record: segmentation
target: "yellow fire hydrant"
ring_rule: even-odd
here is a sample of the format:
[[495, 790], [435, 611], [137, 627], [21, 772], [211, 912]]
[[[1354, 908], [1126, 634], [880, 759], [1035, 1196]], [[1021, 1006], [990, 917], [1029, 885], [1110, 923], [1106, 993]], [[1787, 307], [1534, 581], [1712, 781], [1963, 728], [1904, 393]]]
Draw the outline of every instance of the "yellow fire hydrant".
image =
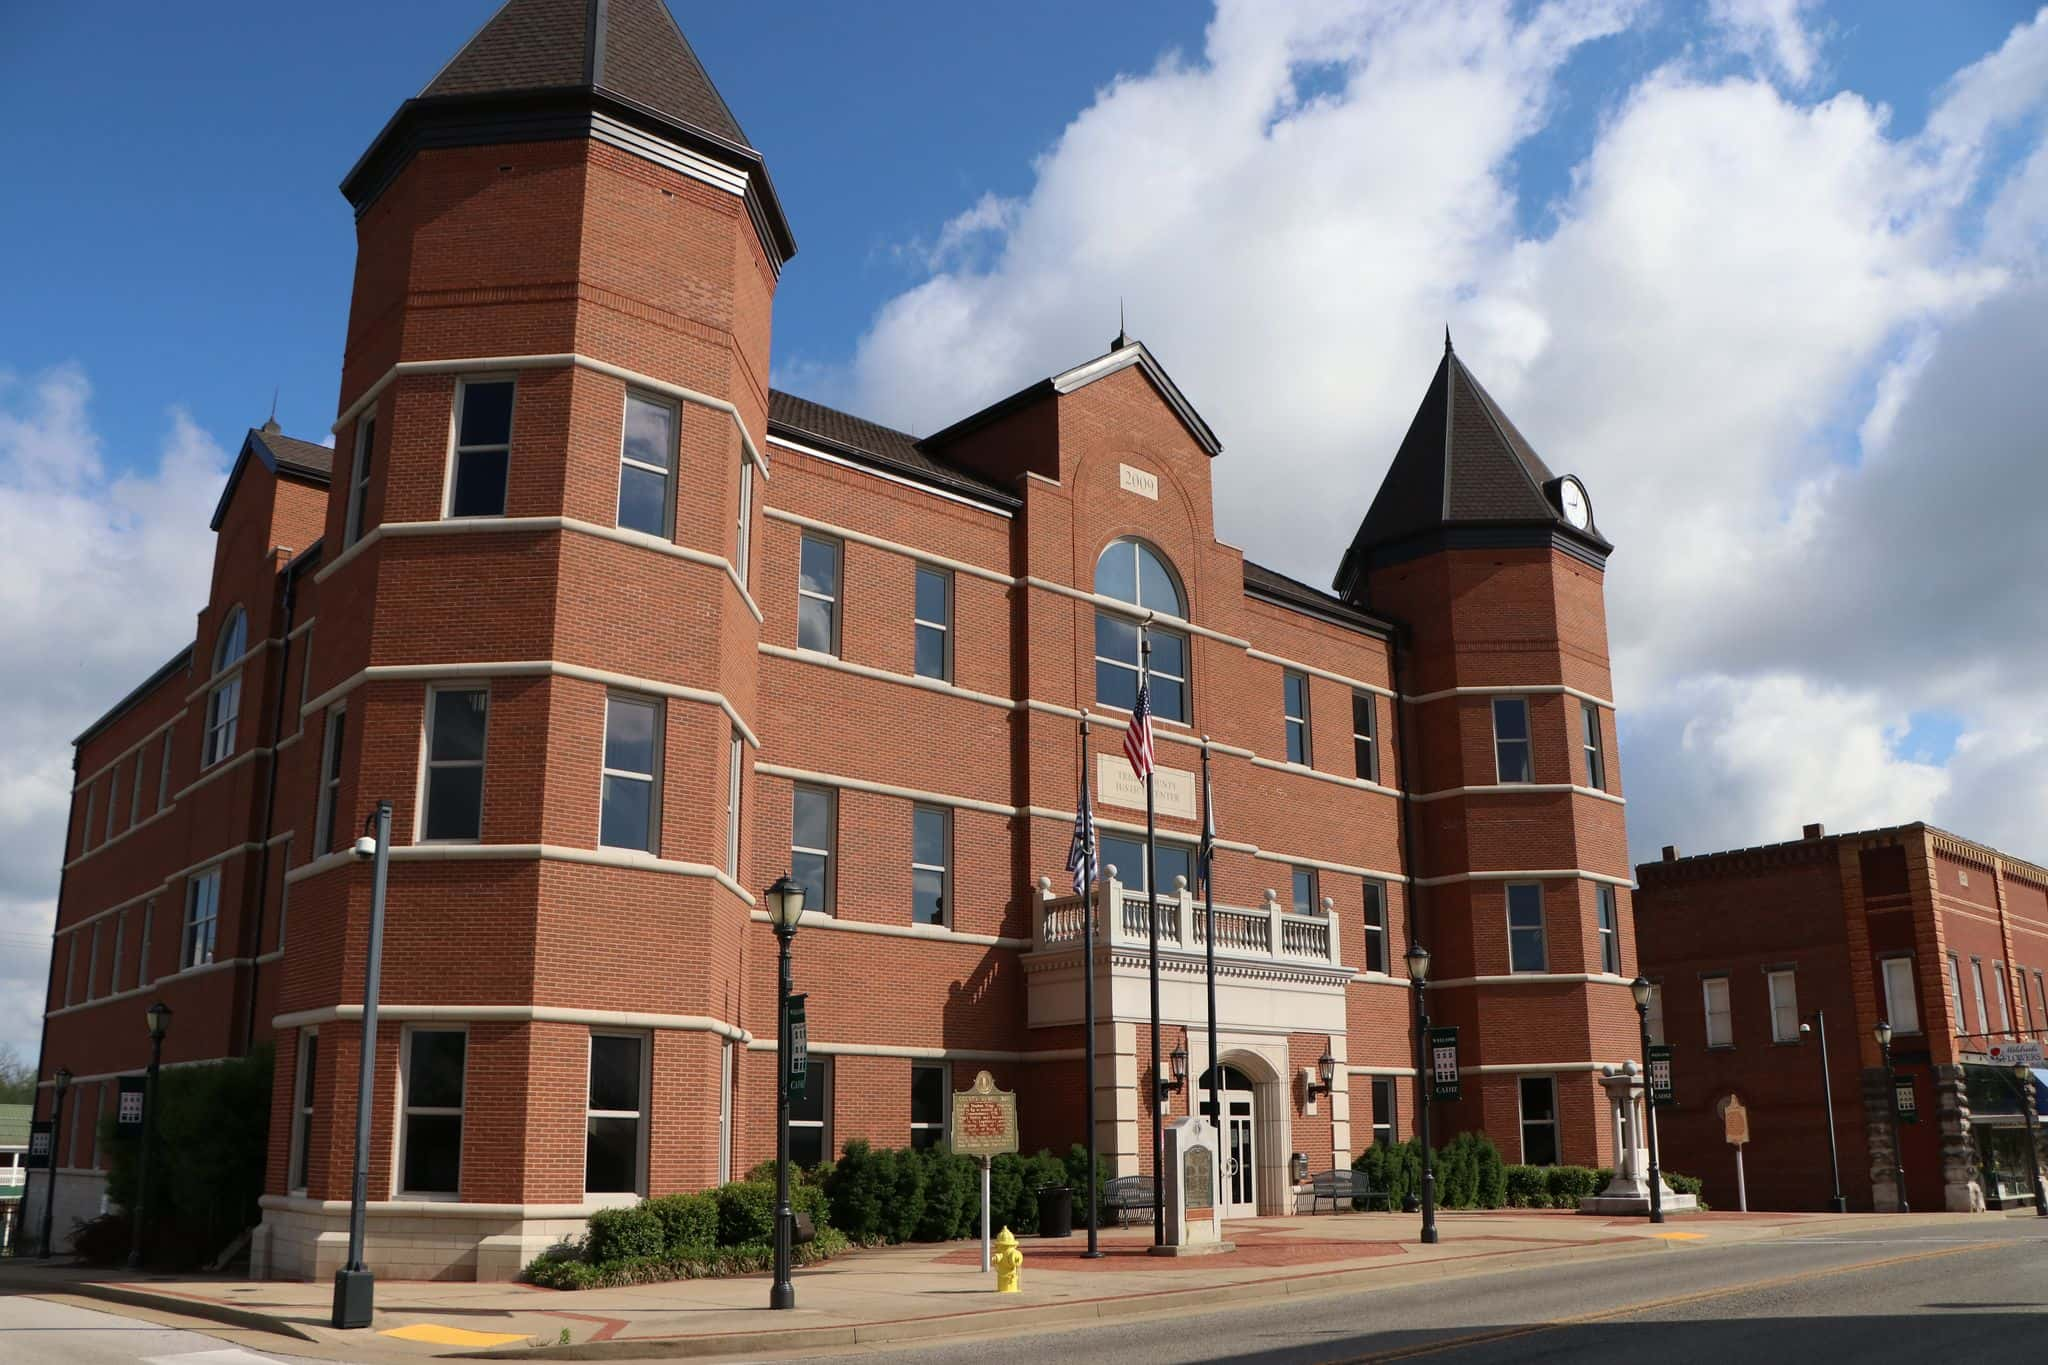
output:
[[991, 1259], [998, 1278], [997, 1289], [999, 1293], [1012, 1293], [1021, 1291], [1021, 1270], [1023, 1262], [1023, 1253], [1010, 1229], [1005, 1226], [995, 1240], [995, 1249]]

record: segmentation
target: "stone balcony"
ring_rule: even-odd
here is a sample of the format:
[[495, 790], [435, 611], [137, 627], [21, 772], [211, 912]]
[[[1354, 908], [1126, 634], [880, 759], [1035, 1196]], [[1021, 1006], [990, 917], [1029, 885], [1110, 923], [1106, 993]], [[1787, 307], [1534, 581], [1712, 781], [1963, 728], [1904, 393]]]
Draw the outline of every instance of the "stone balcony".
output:
[[[1340, 967], [1338, 925], [1327, 898], [1318, 914], [1299, 914], [1279, 904], [1276, 893], [1268, 890], [1264, 904], [1254, 908], [1218, 906], [1214, 910], [1216, 958]], [[1209, 916], [1180, 877], [1173, 892], [1155, 899], [1112, 878], [1103, 893], [1097, 931], [1098, 947], [1148, 949], [1155, 904], [1159, 915], [1158, 939], [1161, 952], [1207, 954]], [[1049, 879], [1041, 879], [1038, 890], [1041, 903], [1034, 927], [1034, 949], [1040, 952], [1079, 947], [1084, 934], [1083, 902], [1079, 896], [1051, 897]]]

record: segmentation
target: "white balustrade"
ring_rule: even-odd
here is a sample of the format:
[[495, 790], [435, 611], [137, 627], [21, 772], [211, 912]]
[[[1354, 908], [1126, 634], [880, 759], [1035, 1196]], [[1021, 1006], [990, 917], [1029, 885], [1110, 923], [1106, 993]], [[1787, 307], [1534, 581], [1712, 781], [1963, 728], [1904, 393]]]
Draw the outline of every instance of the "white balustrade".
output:
[[[1214, 912], [1215, 951], [1219, 957], [1290, 961], [1329, 965], [1339, 964], [1339, 932], [1331, 902], [1326, 898], [1319, 914], [1298, 914], [1280, 904], [1275, 892], [1267, 891], [1264, 905], [1254, 908], [1217, 905]], [[1157, 908], [1161, 949], [1201, 953], [1208, 948], [1209, 927], [1204, 908], [1178, 876], [1173, 892], [1156, 900], [1114, 879], [1114, 869], [1105, 869], [1111, 875], [1104, 888], [1097, 928], [1098, 942], [1125, 948], [1150, 946], [1151, 916]], [[1085, 933], [1083, 902], [1077, 895], [1052, 896], [1050, 878], [1041, 878], [1034, 890], [1040, 903], [1033, 940], [1039, 950], [1079, 945]]]

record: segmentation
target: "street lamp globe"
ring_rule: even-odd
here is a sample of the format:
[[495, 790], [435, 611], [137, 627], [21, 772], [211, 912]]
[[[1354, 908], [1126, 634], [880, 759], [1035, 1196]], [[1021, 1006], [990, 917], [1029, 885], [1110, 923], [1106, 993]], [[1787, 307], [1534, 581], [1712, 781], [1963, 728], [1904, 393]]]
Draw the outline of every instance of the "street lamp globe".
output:
[[1188, 1070], [1189, 1055], [1184, 1044], [1177, 1044], [1169, 1056], [1172, 1079], [1177, 1083], [1185, 1082]]
[[786, 874], [779, 877], [765, 892], [769, 917], [776, 933], [786, 936], [793, 935], [800, 919], [805, 899], [805, 888]]
[[159, 1001], [150, 1006], [145, 1012], [149, 1037], [154, 1041], [160, 1041], [166, 1034], [173, 1011], [166, 1003]]
[[1630, 983], [1630, 989], [1636, 1004], [1639, 1008], [1646, 1009], [1649, 1003], [1653, 989], [1652, 983], [1645, 977], [1640, 975]]
[[1327, 1092], [1333, 1087], [1336, 1070], [1336, 1061], [1326, 1048], [1318, 1060], [1318, 1074], [1322, 1088]]
[[1873, 1035], [1880, 1048], [1888, 1048], [1892, 1040], [1893, 1032], [1892, 1028], [1888, 1021], [1881, 1021], [1874, 1028]]
[[1430, 968], [1430, 954], [1426, 947], [1414, 943], [1404, 956], [1411, 981], [1420, 982], [1426, 981]]

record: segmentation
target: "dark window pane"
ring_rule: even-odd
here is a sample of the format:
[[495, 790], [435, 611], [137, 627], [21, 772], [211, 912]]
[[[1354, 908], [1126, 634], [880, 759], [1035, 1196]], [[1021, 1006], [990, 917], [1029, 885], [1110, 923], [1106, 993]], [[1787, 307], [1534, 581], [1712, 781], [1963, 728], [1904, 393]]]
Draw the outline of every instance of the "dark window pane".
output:
[[444, 691], [434, 692], [431, 758], [437, 760], [470, 760], [483, 758], [488, 694], [483, 691]]
[[931, 866], [945, 866], [947, 862], [946, 835], [947, 816], [942, 811], [921, 808], [914, 810], [913, 862]]
[[1148, 632], [1152, 646], [1152, 667], [1155, 674], [1164, 674], [1174, 678], [1185, 679], [1187, 675], [1186, 644], [1184, 638], [1171, 632], [1156, 630]]
[[481, 799], [483, 772], [480, 767], [430, 768], [427, 805], [423, 837], [428, 840], [475, 839], [480, 837]]
[[318, 1052], [317, 1035], [310, 1035], [307, 1040], [304, 1053], [305, 1061], [301, 1079], [301, 1107], [310, 1107], [315, 1091]]
[[1138, 629], [1134, 623], [1106, 613], [1098, 613], [1096, 617], [1096, 654], [1099, 658], [1115, 660], [1135, 668], [1139, 662]]
[[1115, 866], [1117, 879], [1124, 887], [1143, 891], [1146, 883], [1143, 846], [1135, 841], [1108, 835], [1098, 835], [1099, 857], [1106, 876], [1108, 867]]
[[1108, 546], [1098, 560], [1095, 577], [1095, 593], [1121, 601], [1136, 603], [1137, 597], [1136, 546], [1129, 542], [1119, 542]]
[[638, 1190], [638, 1140], [639, 1120], [630, 1118], [590, 1117], [587, 1121], [587, 1137], [585, 1190], [594, 1193], [632, 1193]]
[[943, 631], [920, 625], [915, 630], [915, 671], [920, 676], [943, 679], [947, 675], [946, 660], [946, 635]]
[[1127, 711], [1136, 708], [1137, 673], [1106, 662], [1098, 662], [1096, 667], [1097, 699], [1102, 705], [1118, 707]]
[[458, 454], [450, 515], [456, 517], [503, 515], [505, 508], [508, 454], [503, 451], [469, 452]]
[[345, 734], [346, 712], [338, 711], [331, 714], [327, 776], [330, 781], [339, 775], [341, 767]]
[[1286, 714], [1295, 718], [1305, 717], [1306, 712], [1306, 679], [1300, 675], [1286, 672], [1283, 677]]
[[1494, 723], [1496, 738], [1500, 740], [1528, 739], [1528, 721], [1526, 703], [1519, 699], [1497, 699], [1493, 705]]
[[793, 845], [816, 850], [828, 850], [831, 842], [831, 801], [828, 793], [812, 788], [797, 788], [794, 795]]
[[947, 598], [948, 578], [943, 574], [929, 569], [919, 569], [916, 576], [915, 595], [915, 614], [917, 619], [942, 625], [948, 624]]
[[464, 446], [504, 445], [508, 443], [515, 385], [510, 381], [484, 382], [463, 385], [461, 404], [461, 427], [458, 444]]
[[673, 408], [636, 397], [628, 397], [624, 424], [623, 453], [625, 458], [668, 470], [675, 443]]
[[1292, 873], [1292, 907], [1295, 912], [1301, 914], [1313, 913], [1317, 908], [1315, 901], [1315, 884], [1313, 871], [1305, 869], [1294, 869]]
[[1185, 613], [1178, 590], [1161, 560], [1147, 548], [1138, 545], [1139, 603], [1148, 609], [1185, 618]]
[[1307, 761], [1305, 728], [1299, 723], [1291, 720], [1286, 723], [1287, 757], [1290, 762], [1304, 765]]
[[1504, 783], [1527, 782], [1532, 780], [1528, 747], [1525, 742], [1503, 742], [1496, 746], [1499, 780]]
[[1192, 887], [1193, 882], [1192, 867], [1192, 851], [1185, 847], [1172, 845], [1157, 845], [1157, 867], [1160, 887], [1163, 893], [1171, 893], [1176, 889], [1176, 877], [1186, 878]]
[[792, 1164], [802, 1167], [814, 1167], [826, 1159], [824, 1148], [824, 1132], [821, 1126], [792, 1127], [790, 1134], [790, 1153]]
[[806, 853], [793, 853], [791, 876], [805, 891], [804, 909], [825, 913], [829, 908], [827, 893], [827, 862], [822, 855]]
[[642, 1038], [598, 1035], [591, 1038], [589, 1108], [600, 1110], [639, 1110], [642, 1069]]
[[1151, 696], [1153, 713], [1159, 718], [1185, 723], [1188, 718], [1185, 686], [1182, 682], [1154, 677]]
[[913, 900], [914, 922], [925, 924], [944, 924], [943, 894], [944, 890], [944, 877], [942, 873], [916, 868], [913, 872]]
[[937, 1146], [945, 1137], [943, 1128], [919, 1128], [912, 1130], [910, 1146], [914, 1150], [921, 1150]]
[[839, 594], [839, 562], [838, 547], [832, 543], [805, 537], [801, 543], [800, 561], [801, 585], [805, 591], [835, 597]]
[[791, 1117], [797, 1121], [820, 1121], [825, 1117], [829, 1066], [823, 1062], [815, 1059], [808, 1064], [803, 1095], [791, 1097]]
[[463, 1102], [466, 1034], [458, 1031], [416, 1030], [411, 1033], [406, 1102], [411, 1108], [459, 1108]]
[[945, 1098], [945, 1068], [915, 1065], [912, 1069], [911, 1118], [913, 1123], [937, 1124], [943, 1122]]
[[1506, 891], [1512, 922], [1519, 924], [1540, 924], [1542, 901], [1541, 886], [1534, 884], [1511, 884]]
[[412, 1115], [407, 1117], [403, 1187], [407, 1192], [459, 1193], [459, 1181], [462, 1117], [454, 1115]]
[[600, 841], [603, 846], [640, 850], [651, 848], [653, 783], [649, 781], [607, 775], [603, 780]]
[[833, 604], [814, 598], [804, 597], [799, 600], [799, 647], [823, 653], [833, 653]]
[[617, 521], [620, 527], [658, 536], [665, 534], [666, 477], [637, 467], [622, 465]]
[[657, 708], [650, 704], [618, 698], [608, 700], [604, 758], [604, 766], [615, 770], [652, 774], [654, 767]]

